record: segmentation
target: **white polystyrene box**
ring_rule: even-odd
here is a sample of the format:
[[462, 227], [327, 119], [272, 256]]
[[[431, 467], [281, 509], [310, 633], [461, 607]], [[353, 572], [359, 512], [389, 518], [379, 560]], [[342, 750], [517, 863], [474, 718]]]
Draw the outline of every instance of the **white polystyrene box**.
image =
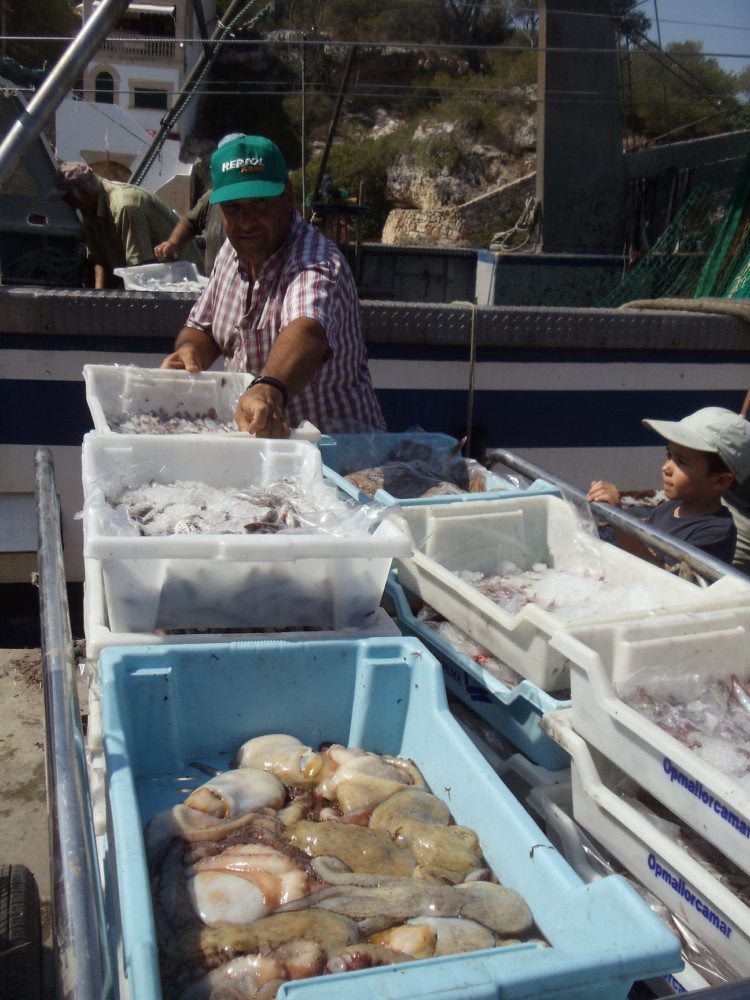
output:
[[548, 714], [542, 722], [543, 728], [572, 755], [571, 770], [574, 818], [640, 882], [688, 925], [699, 938], [740, 976], [750, 976], [750, 908], [743, 904], [733, 892], [638, 810], [610, 789], [620, 774], [603, 756], [593, 751], [582, 737], [573, 731], [571, 720], [572, 709]]
[[554, 636], [550, 644], [565, 657], [571, 672], [572, 721], [575, 731], [612, 761], [708, 841], [750, 874], [750, 795], [740, 784], [621, 700], [614, 687], [638, 671], [651, 670], [654, 677], [669, 672], [731, 678], [732, 673], [745, 680], [750, 679], [750, 607], [662, 617], [646, 621], [577, 628]]
[[596, 570], [615, 585], [659, 595], [659, 599], [624, 612], [577, 619], [575, 624], [634, 618], [698, 607], [726, 606], [744, 601], [750, 607], [750, 584], [724, 579], [704, 589], [584, 532], [579, 526], [573, 507], [559, 497], [539, 495], [453, 505], [448, 504], [401, 508], [404, 527], [413, 535], [414, 553], [409, 559], [398, 562], [399, 580], [404, 586], [518, 672], [547, 692], [567, 688], [570, 675], [565, 657], [548, 643], [551, 635], [572, 623], [534, 603], [525, 605], [516, 615], [508, 612], [458, 576], [459, 571], [474, 571], [489, 575], [497, 573], [502, 562], [509, 561], [526, 570], [538, 562], [560, 570]]
[[[116, 633], [152, 632], [156, 628], [263, 628], [270, 627], [365, 628], [374, 624], [393, 556], [406, 556], [411, 550], [408, 537], [386, 517], [369, 530], [337, 534], [334, 527], [328, 532], [282, 532], [275, 534], [219, 535], [190, 534], [150, 537], [116, 534], [111, 524], [111, 512], [103, 496], [118, 497], [124, 488], [150, 482], [198, 481], [216, 487], [266, 486], [289, 478], [318, 491], [323, 480], [320, 454], [313, 444], [304, 441], [230, 438], [208, 441], [193, 436], [101, 435], [93, 432], [85, 436], [82, 457], [84, 492], [84, 557], [101, 561], [109, 628]], [[331, 497], [327, 511], [343, 518], [351, 509], [329, 485]]]

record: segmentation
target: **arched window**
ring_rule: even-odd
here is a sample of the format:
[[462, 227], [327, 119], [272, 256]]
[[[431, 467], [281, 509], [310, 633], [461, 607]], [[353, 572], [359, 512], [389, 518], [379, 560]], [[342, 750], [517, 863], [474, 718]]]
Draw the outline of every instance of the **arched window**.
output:
[[96, 103], [114, 104], [114, 81], [112, 75], [107, 72], [99, 72], [95, 79], [95, 99]]

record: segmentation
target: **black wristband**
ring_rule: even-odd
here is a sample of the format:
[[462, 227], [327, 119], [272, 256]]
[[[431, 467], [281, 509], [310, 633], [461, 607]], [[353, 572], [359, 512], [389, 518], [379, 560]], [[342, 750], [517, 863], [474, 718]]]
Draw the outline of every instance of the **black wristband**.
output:
[[281, 381], [273, 377], [265, 375], [256, 376], [250, 386], [251, 388], [257, 384], [266, 384], [278, 390], [282, 394], [283, 406], [286, 410], [288, 403], [288, 393], [286, 388]]

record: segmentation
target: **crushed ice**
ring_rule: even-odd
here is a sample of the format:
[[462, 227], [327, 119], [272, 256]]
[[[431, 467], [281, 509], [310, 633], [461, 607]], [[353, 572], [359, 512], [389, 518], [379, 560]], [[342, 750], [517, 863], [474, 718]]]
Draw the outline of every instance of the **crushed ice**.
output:
[[723, 773], [735, 779], [750, 794], [750, 712], [737, 688], [740, 682], [734, 678], [712, 677], [696, 674], [659, 673], [658, 668], [651, 667], [632, 674], [628, 681], [616, 686], [618, 693], [625, 703], [680, 741], [700, 757]]
[[134, 283], [141, 289], [151, 291], [202, 293], [206, 283], [193, 280], [185, 279], [177, 281], [166, 281], [161, 278], [147, 277], [140, 275], [135, 279]]
[[170, 413], [163, 409], [125, 414], [120, 417], [111, 418], [109, 422], [111, 430], [116, 433], [129, 434], [151, 434], [164, 435], [171, 434], [230, 433], [238, 430], [235, 420], [227, 421], [220, 420], [216, 411], [213, 407], [204, 413]]
[[543, 563], [536, 563], [530, 569], [522, 570], [513, 562], [502, 562], [498, 574], [490, 575], [472, 571], [457, 571], [459, 578], [477, 589], [509, 614], [514, 615], [527, 605], [533, 603], [567, 621], [604, 615], [614, 615], [661, 606], [663, 600], [656, 591], [642, 584], [619, 585], [607, 579], [598, 571], [579, 571], [551, 568]]
[[109, 515], [106, 526], [109, 533], [163, 536], [185, 534], [265, 534], [283, 531], [314, 532], [338, 535], [348, 535], [366, 531], [375, 523], [380, 514], [379, 509], [341, 502], [333, 488], [323, 483], [306, 488], [294, 481], [281, 481], [261, 487], [214, 487], [200, 482], [179, 481], [167, 484], [153, 482], [126, 489], [115, 498], [108, 498]]

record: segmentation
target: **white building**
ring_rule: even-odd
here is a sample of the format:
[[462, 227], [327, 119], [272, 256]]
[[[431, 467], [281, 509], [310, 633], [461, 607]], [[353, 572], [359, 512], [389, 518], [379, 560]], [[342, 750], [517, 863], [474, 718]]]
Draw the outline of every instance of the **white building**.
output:
[[[200, 26], [193, 0], [153, 0], [147, 3], [130, 3], [125, 17], [109, 35], [87, 67], [74, 92], [63, 100], [56, 114], [56, 153], [60, 159], [85, 161], [102, 176], [126, 181], [148, 150], [165, 114], [175, 104], [185, 81], [203, 51]], [[192, 98], [142, 182], [145, 188], [156, 192], [180, 213], [189, 207], [193, 165], [179, 162], [180, 145], [192, 127], [197, 102]], [[200, 0], [206, 34], [210, 35], [215, 27], [214, 0]], [[100, 0], [85, 0], [77, 7], [83, 23], [92, 15]]]

